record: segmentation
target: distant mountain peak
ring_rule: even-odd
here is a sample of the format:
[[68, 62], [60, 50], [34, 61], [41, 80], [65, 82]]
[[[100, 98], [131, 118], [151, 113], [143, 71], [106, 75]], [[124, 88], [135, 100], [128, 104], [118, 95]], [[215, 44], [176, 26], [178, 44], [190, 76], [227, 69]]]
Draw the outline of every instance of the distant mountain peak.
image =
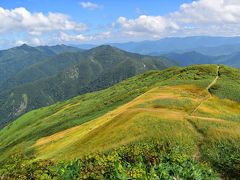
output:
[[64, 44], [58, 44], [51, 47], [71, 47]]
[[103, 49], [111, 50], [118, 49], [113, 47], [114, 46], [108, 45], [101, 45], [92, 49], [98, 49], [105, 50]]
[[182, 54], [191, 55], [198, 55], [205, 56], [203, 54], [198, 52], [194, 50], [191, 51], [182, 53]]
[[20, 46], [18, 47], [24, 47], [22, 48], [28, 47], [32, 47], [30, 46], [25, 43]]
[[37, 50], [35, 48], [24, 43], [25, 44], [20, 45], [22, 46], [17, 47], [18, 49], [27, 50]]
[[97, 53], [112, 52], [119, 52], [123, 51], [110, 45], [100, 45], [100, 46], [93, 48], [87, 51], [90, 53]]

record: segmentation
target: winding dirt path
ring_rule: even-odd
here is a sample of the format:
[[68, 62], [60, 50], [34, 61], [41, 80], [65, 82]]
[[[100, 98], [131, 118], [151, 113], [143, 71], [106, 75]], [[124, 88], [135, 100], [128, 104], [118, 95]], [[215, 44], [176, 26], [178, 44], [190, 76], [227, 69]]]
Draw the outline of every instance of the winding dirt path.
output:
[[[201, 105], [212, 97], [212, 95], [209, 90], [210, 90], [211, 87], [216, 84], [218, 79], [219, 79], [219, 72], [220, 66], [217, 66], [216, 76], [214, 80], [210, 83], [206, 89], [208, 91], [208, 95], [201, 100], [198, 106], [196, 106], [192, 112], [186, 117], [187, 121], [191, 124], [193, 128], [197, 133], [199, 138], [197, 144], [196, 149], [194, 155], [193, 155], [195, 159], [199, 160], [201, 157], [201, 151], [200, 149], [203, 143], [204, 139], [204, 135], [196, 125], [192, 119], [194, 118], [198, 119], [202, 119], [203, 117], [194, 116], [193, 114], [196, 112]], [[205, 117], [204, 119], [206, 119]]]
[[216, 84], [217, 80], [219, 79], [219, 75], [220, 73], [219, 72], [220, 66], [217, 66], [217, 75], [215, 79], [213, 80], [211, 84], [209, 84], [209, 86], [207, 88], [208, 92], [211, 94], [209, 91], [210, 88], [215, 84]]
[[217, 70], [216, 73], [217, 75], [215, 79], [210, 83], [206, 89], [208, 91], [208, 95], [202, 99], [198, 106], [190, 113], [191, 116], [196, 112], [201, 105], [211, 97], [212, 97], [212, 95], [209, 90], [210, 90], [211, 87], [216, 84], [216, 83], [219, 78], [219, 72], [220, 66], [217, 66]]

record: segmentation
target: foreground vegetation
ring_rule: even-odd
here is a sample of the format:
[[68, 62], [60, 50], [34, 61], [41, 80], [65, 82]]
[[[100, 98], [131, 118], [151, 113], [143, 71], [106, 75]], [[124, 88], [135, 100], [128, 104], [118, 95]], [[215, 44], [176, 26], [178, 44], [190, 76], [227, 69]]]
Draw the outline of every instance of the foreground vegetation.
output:
[[106, 153], [102, 154], [89, 155], [77, 160], [55, 163], [49, 160], [44, 160], [31, 162], [30, 159], [24, 159], [24, 157], [19, 156], [15, 156], [3, 163], [0, 173], [2, 174], [2, 178], [29, 179], [220, 179], [219, 175], [213, 171], [209, 164], [202, 162], [203, 163], [198, 162], [189, 156], [184, 149], [177, 147], [173, 147], [169, 144], [161, 144], [154, 142], [143, 143], [139, 143], [121, 147]]
[[[150, 179], [154, 178], [171, 179], [177, 178], [188, 179], [218, 179], [220, 175], [224, 177], [235, 178], [240, 177], [240, 135], [239, 131], [240, 125], [240, 104], [236, 92], [225, 88], [225, 84], [220, 82], [227, 82], [238, 86], [240, 81], [234, 76], [238, 77], [239, 70], [223, 66], [207, 65], [202, 65], [183, 68], [172, 68], [162, 71], [153, 71], [132, 78], [105, 90], [80, 96], [67, 101], [33, 111], [21, 117], [10, 125], [0, 131], [0, 157], [2, 164], [0, 172], [6, 176], [28, 178], [32, 176], [37, 178], [41, 174], [45, 174], [46, 178], [89, 178], [95, 179], [110, 178], [114, 179], [141, 178]], [[13, 154], [20, 154], [24, 156], [10, 158]]]

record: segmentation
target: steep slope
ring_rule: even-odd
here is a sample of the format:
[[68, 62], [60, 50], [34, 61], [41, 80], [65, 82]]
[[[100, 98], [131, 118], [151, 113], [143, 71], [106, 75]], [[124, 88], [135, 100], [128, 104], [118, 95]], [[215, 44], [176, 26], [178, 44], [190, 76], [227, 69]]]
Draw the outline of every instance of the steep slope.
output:
[[49, 57], [49, 54], [45, 54], [32, 47], [26, 45], [22, 45], [22, 46], [14, 48], [7, 50], [0, 51], [0, 87], [1, 85], [1, 84], [17, 72], [33, 64], [45, 59]]
[[0, 127], [24, 113], [34, 109], [52, 104], [58, 101], [62, 101], [80, 94], [97, 90], [104, 88], [127, 78], [144, 72], [150, 70], [164, 69], [175, 64], [166, 58], [146, 56], [130, 53], [108, 46], [101, 46], [84, 52], [63, 53], [47, 60], [34, 65], [26, 69], [7, 81], [4, 85], [4, 89], [0, 95]]
[[[122, 101], [125, 102], [127, 97], [131, 98], [132, 96], [135, 97], [140, 93], [147, 89], [151, 89], [151, 84], [154, 84], [163, 80], [163, 85], [168, 84], [181, 84], [192, 83], [197, 84], [201, 86], [207, 86], [215, 76], [216, 73], [214, 69], [215, 66], [195, 66], [187, 68], [175, 68], [161, 72], [154, 72], [149, 74], [145, 74], [140, 76], [136, 78], [131, 79], [109, 89], [103, 91], [85, 95], [78, 98], [74, 98], [71, 103], [71, 100], [64, 103], [56, 104], [49, 108], [48, 107], [37, 111], [41, 112], [40, 114], [46, 110], [53, 114], [57, 115], [56, 120], [57, 125], [52, 126], [52, 131], [57, 131], [57, 129], [64, 129], [66, 128], [63, 121], [59, 127], [59, 120], [62, 115], [67, 113], [67, 111], [63, 111], [69, 109], [70, 114], [76, 110], [67, 104], [76, 104], [74, 107], [81, 108], [85, 110], [83, 105], [80, 100], [82, 99], [86, 102], [86, 98], [88, 99], [86, 103], [86, 109], [88, 105], [89, 106], [86, 114], [92, 114], [89, 112], [93, 112], [91, 108], [95, 109], [96, 107], [102, 109], [106, 108], [103, 106], [98, 107], [98, 103], [93, 108], [87, 103], [93, 102], [97, 103], [94, 97], [99, 95], [99, 103], [106, 105], [106, 107], [111, 107], [108, 101], [115, 103], [115, 101], [119, 103]], [[74, 112], [72, 116], [67, 116], [67, 119], [62, 118], [66, 123], [68, 127], [74, 124], [70, 120], [71, 118], [74, 122], [80, 114], [81, 114], [78, 109], [75, 117]], [[33, 111], [31, 113], [35, 114], [35, 118], [24, 120], [27, 121], [32, 121], [38, 124], [38, 120], [34, 119], [36, 118], [38, 119], [37, 113]], [[49, 114], [44, 114], [44, 117], [47, 117], [47, 119], [52, 118]], [[236, 96], [229, 94], [234, 100], [238, 100]], [[110, 97], [105, 95], [111, 92], [115, 92]], [[21, 126], [21, 129], [25, 132], [29, 132], [23, 129], [28, 127]], [[44, 133], [43, 129], [39, 128], [39, 132]], [[30, 115], [26, 115], [20, 118], [24, 119]], [[107, 100], [104, 104], [102, 101], [102, 98]], [[46, 131], [45, 133], [51, 134], [51, 131]], [[48, 121], [54, 124], [53, 119]], [[128, 92], [129, 89], [133, 89], [132, 92]], [[122, 95], [127, 92], [129, 93], [123, 96]], [[42, 115], [39, 120], [43, 120]], [[225, 72], [224, 75], [220, 75], [224, 78]], [[61, 111], [61, 107], [64, 109]], [[85, 117], [82, 114], [81, 117]], [[225, 66], [224, 70], [227, 68]], [[50, 111], [52, 110], [56, 113]], [[16, 123], [19, 121], [21, 122], [19, 119]], [[18, 133], [22, 134], [20, 131]], [[170, 80], [167, 79], [170, 78]]]
[[[165, 80], [173, 76], [179, 68], [174, 68], [161, 72], [153, 72], [137, 76], [128, 80], [118, 84], [108, 89], [98, 92], [83, 95], [72, 99], [65, 102], [55, 104], [49, 107], [45, 107], [38, 110], [32, 111], [23, 116], [6, 127], [0, 132], [1, 136], [1, 151], [5, 149], [11, 148], [18, 144], [20, 144], [28, 139], [28, 138], [37, 140], [39, 137], [43, 137], [79, 124], [81, 124], [92, 119], [95, 117], [100, 116], [116, 107], [129, 101], [151, 88], [153, 84], [154, 84], [162, 80]], [[30, 125], [30, 124], [37, 127], [33, 129], [29, 126], [26, 126], [26, 123]], [[3, 139], [8, 137], [5, 141], [5, 143]], [[52, 120], [46, 120], [50, 118]], [[33, 134], [30, 136], [27, 134]], [[7, 128], [11, 127], [11, 129]]]
[[57, 74], [65, 69], [78, 63], [80, 58], [82, 57], [81, 50], [80, 52], [72, 53], [71, 52], [61, 53], [59, 55], [53, 56], [53, 57], [40, 62], [28, 67], [17, 73], [2, 84], [1, 90], [4, 91], [10, 90], [15, 88], [19, 86], [27, 84], [41, 79], [48, 78]]
[[63, 45], [51, 46], [46, 46], [32, 47], [25, 44], [24, 45], [6, 50], [4, 50], [0, 51], [0, 85], [1, 91], [4, 87], [1, 88], [2, 84], [2, 83], [6, 82], [10, 78], [20, 71], [36, 63], [46, 60], [51, 57], [56, 55], [57, 54], [65, 52], [74, 52], [80, 50], [77, 48], [71, 47]]
[[[227, 120], [230, 127], [225, 130], [230, 133], [232, 127], [240, 128], [240, 103], [229, 100], [222, 100], [217, 97], [210, 94], [210, 90], [217, 82], [219, 78], [219, 67], [216, 67], [215, 73], [215, 77], [209, 84], [206, 89], [198, 87], [195, 85], [185, 85], [159, 86], [152, 89], [128, 103], [94, 120], [79, 126], [71, 128], [41, 139], [37, 141], [34, 147], [37, 147], [40, 158], [54, 158], [58, 159], [62, 157], [71, 158], [77, 157], [86, 154], [90, 152], [103, 151], [144, 138], [157, 138], [163, 140], [170, 140], [171, 142], [182, 143], [183, 146], [195, 146], [197, 151], [200, 147], [196, 147], [199, 145], [196, 136], [201, 136], [192, 124], [197, 119], [202, 119], [210, 122], [216, 120], [224, 123], [224, 120]], [[221, 110], [215, 110], [215, 112], [208, 112], [211, 108], [206, 108], [207, 104], [209, 107], [215, 103], [213, 102], [217, 102], [214, 108], [224, 106], [224, 112]], [[239, 133], [235, 132], [232, 135], [236, 137], [232, 139], [236, 142], [240, 139]], [[220, 138], [233, 138], [231, 137], [224, 137], [224, 132]], [[228, 121], [238, 121], [236, 122], [230, 122]], [[161, 131], [157, 131], [160, 127]], [[169, 128], [173, 128], [171, 132]], [[192, 123], [188, 124], [189, 120]], [[168, 133], [171, 133], [170, 138]]]
[[[37, 159], [54, 159], [56, 160], [78, 158], [89, 153], [104, 152], [117, 147], [131, 143], [142, 141], [147, 142], [148, 139], [155, 140], [162, 143], [168, 143], [184, 147], [197, 160], [201, 159], [210, 163], [217, 169], [229, 173], [239, 173], [238, 158], [239, 160], [240, 136], [238, 129], [240, 128], [240, 96], [232, 89], [226, 89], [225, 83], [230, 83], [239, 91], [240, 85], [239, 77], [240, 73], [239, 69], [235, 69], [224, 66], [208, 65], [200, 65], [183, 68], [172, 68], [162, 71], [154, 71], [143, 74], [122, 82], [112, 87], [102, 91], [91, 93], [77, 97], [67, 101], [33, 111], [21, 117], [0, 131], [0, 146], [1, 158], [5, 158], [10, 154], [14, 152], [19, 152], [36, 155]], [[223, 156], [219, 162], [219, 156]], [[228, 159], [231, 159], [230, 164]]]

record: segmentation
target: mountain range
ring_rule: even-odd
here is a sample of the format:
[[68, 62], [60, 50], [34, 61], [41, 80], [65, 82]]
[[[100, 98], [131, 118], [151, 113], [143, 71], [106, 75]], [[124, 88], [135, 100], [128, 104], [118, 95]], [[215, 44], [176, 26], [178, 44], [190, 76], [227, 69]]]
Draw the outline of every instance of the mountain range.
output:
[[240, 122], [240, 68], [238, 45], [239, 38], [187, 37], [189, 38], [171, 38], [155, 41], [105, 45], [96, 46], [86, 45], [80, 48], [65, 45], [32, 47], [25, 44], [11, 49], [0, 51], [0, 173], [0, 179], [140, 179], [172, 179], [176, 178], [189, 179], [229, 179], [239, 178]]
[[77, 51], [80, 49], [72, 47], [63, 45], [50, 46], [52, 47], [47, 46], [31, 47], [25, 44], [24, 43], [21, 47], [17, 47], [6, 50], [4, 50], [0, 51], [0, 86], [5, 81], [6, 81], [17, 72], [21, 71], [26, 68], [34, 64], [47, 59], [51, 57], [60, 53], [72, 51], [71, 52]]
[[[188, 37], [186, 38], [168, 38], [157, 41], [139, 42], [123, 44], [111, 44], [124, 49], [143, 53], [151, 52], [148, 47], [159, 49], [158, 53], [149, 53], [152, 55], [141, 55], [124, 51], [109, 45], [105, 45], [86, 50], [64, 45], [31, 47], [25, 44], [21, 46], [5, 50], [0, 51], [0, 127], [2, 127], [19, 116], [31, 110], [49, 105], [85, 93], [103, 89], [132, 76], [151, 70], [163, 69], [174, 65], [186, 66], [196, 64], [223, 64], [234, 67], [240, 67], [240, 53], [235, 46], [240, 38], [196, 37]], [[203, 47], [204, 44], [211, 52], [219, 48], [219, 53], [226, 46], [235, 48], [231, 49], [224, 55], [205, 55], [210, 53], [200, 53], [198, 47]], [[190, 46], [198, 51], [194, 51], [180, 52], [190, 49]], [[159, 53], [165, 51], [166, 48], [169, 52], [164, 54]], [[84, 48], [93, 46], [87, 44]], [[146, 50], [146, 52], [142, 52], [141, 48]]]
[[161, 56], [167, 57], [171, 59], [177, 63], [182, 66], [186, 66], [196, 64], [222, 64], [230, 66], [239, 68], [240, 66], [240, 52], [237, 52], [229, 55], [213, 56], [205, 55], [195, 51], [190, 51], [192, 52], [178, 53], [172, 53], [164, 54]]
[[[182, 66], [190, 65], [195, 64], [204, 64], [208, 63], [215, 64], [223, 64], [234, 67], [240, 67], [240, 61], [239, 57], [240, 49], [240, 37], [220, 37], [198, 36], [193, 36], [193, 37], [163, 38], [163, 39], [152, 41], [146, 41], [123, 43], [110, 43], [111, 46], [115, 47], [131, 52], [154, 56], [164, 56], [172, 59]], [[76, 46], [85, 49], [96, 47], [96, 45], [86, 44]]]
[[0, 64], [1, 62], [5, 65], [0, 67], [6, 70], [1, 72], [0, 99], [0, 126], [2, 127], [10, 121], [23, 114], [31, 110], [45, 106], [85, 93], [102, 89], [110, 86], [122, 80], [149, 70], [163, 69], [177, 64], [164, 57], [155, 57], [130, 53], [107, 45], [101, 46], [88, 50], [84, 51], [80, 49], [62, 45], [50, 47], [31, 47], [27, 45], [22, 46], [0, 52]]
[[[201, 53], [201, 54], [213, 56], [228, 55], [234, 53], [239, 52], [240, 44], [240, 37], [236, 36], [237, 37], [230, 37], [198, 36], [194, 36], [190, 37], [173, 37], [163, 38], [158, 40], [144, 41], [137, 42], [119, 43], [109, 43], [109, 45], [128, 51], [143, 54], [157, 55], [175, 52], [176, 53], [182, 53], [194, 51]], [[83, 44], [81, 45], [77, 45], [77, 47], [85, 49], [96, 47], [96, 45], [92, 44]]]

